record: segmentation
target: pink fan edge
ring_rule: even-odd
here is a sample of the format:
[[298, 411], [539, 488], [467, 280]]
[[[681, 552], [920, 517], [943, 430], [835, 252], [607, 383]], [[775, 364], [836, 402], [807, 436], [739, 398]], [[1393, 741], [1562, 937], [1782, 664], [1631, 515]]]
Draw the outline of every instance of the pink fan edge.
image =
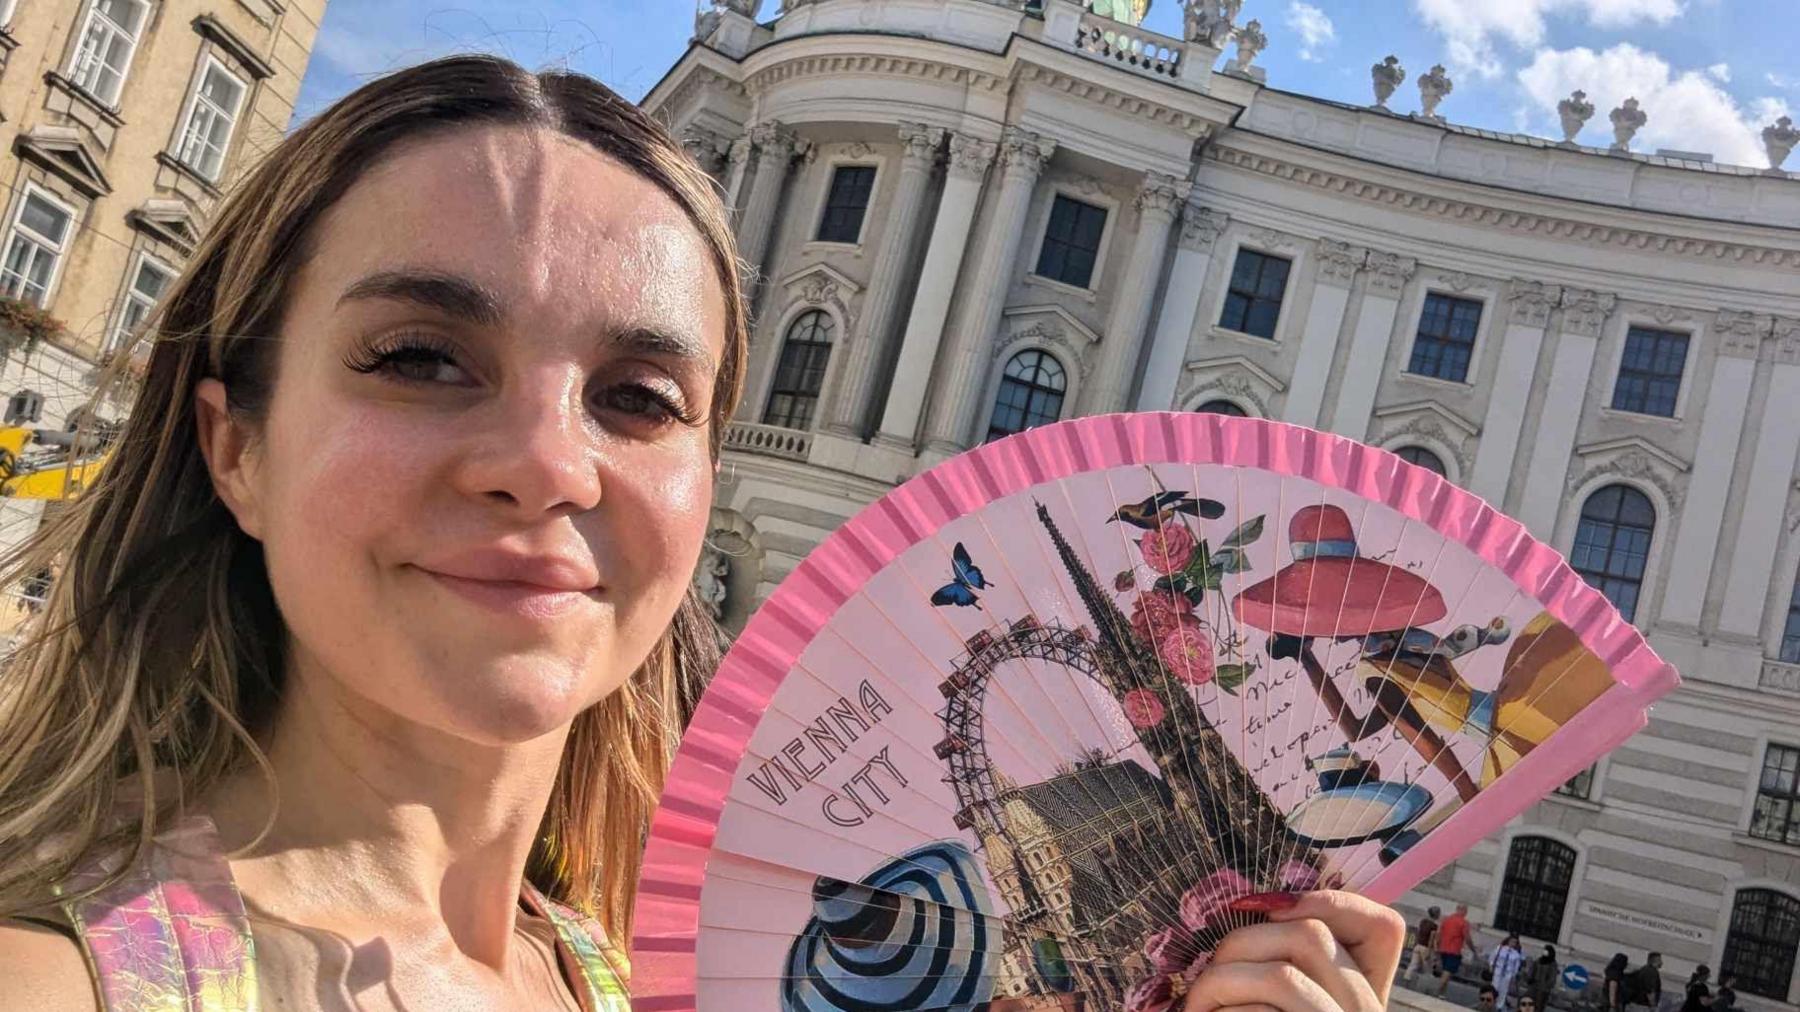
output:
[[1422, 873], [1498, 827], [1585, 766], [1569, 768], [1577, 740], [1617, 745], [1645, 724], [1648, 705], [1678, 685], [1678, 675], [1603, 595], [1575, 573], [1562, 555], [1476, 495], [1389, 453], [1338, 435], [1279, 422], [1196, 413], [1150, 412], [1088, 416], [1033, 429], [958, 455], [905, 482], [852, 517], [808, 555], [758, 610], [715, 675], [674, 758], [647, 841], [631, 948], [635, 1012], [677, 1012], [694, 1008], [701, 887], [730, 784], [761, 714], [804, 649], [854, 591], [894, 559], [956, 518], [1038, 484], [1115, 466], [1174, 462], [1253, 467], [1308, 480], [1380, 502], [1461, 544], [1507, 575], [1609, 665], [1617, 685], [1556, 736], [1570, 747], [1538, 749], [1483, 793], [1483, 803], [1453, 815], [1403, 860], [1388, 868], [1363, 891], [1374, 899], [1389, 902], [1418, 882]]

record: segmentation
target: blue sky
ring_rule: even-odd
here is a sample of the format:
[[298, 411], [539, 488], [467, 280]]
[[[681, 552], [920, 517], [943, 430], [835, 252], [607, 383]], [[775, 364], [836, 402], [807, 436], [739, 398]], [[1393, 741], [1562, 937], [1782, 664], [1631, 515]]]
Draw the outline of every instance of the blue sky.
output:
[[[1800, 0], [1246, 0], [1241, 19], [1258, 18], [1271, 43], [1259, 60], [1274, 87], [1356, 103], [1371, 102], [1368, 67], [1388, 53], [1397, 54], [1410, 75], [1391, 103], [1398, 112], [1417, 108], [1416, 78], [1437, 61], [1446, 64], [1456, 87], [1438, 111], [1454, 122], [1560, 138], [1555, 104], [1577, 86], [1599, 110], [1580, 138], [1588, 144], [1611, 143], [1607, 112], [1633, 94], [1650, 117], [1634, 146], [1710, 152], [1720, 161], [1763, 167], [1760, 128], [1778, 115], [1800, 111]], [[432, 56], [471, 49], [501, 52], [531, 67], [560, 66], [591, 74], [633, 99], [641, 97], [684, 50], [692, 30], [692, 0], [333, 0], [300, 98], [300, 114], [312, 113], [370, 76]], [[1181, 13], [1176, 0], [1154, 0], [1145, 27], [1178, 35]], [[773, 17], [779, 0], [763, 0], [762, 19]]]

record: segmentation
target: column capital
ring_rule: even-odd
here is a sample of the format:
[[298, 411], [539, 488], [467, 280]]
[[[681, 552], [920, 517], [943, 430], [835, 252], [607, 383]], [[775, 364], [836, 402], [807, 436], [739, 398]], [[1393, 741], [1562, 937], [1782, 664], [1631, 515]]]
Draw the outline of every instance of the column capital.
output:
[[1148, 172], [1140, 185], [1135, 198], [1135, 205], [1141, 214], [1172, 220], [1184, 203], [1192, 188], [1192, 184], [1163, 173]]
[[695, 124], [689, 124], [681, 130], [679, 139], [686, 152], [709, 174], [716, 174], [723, 165], [731, 145], [722, 135]]
[[1800, 318], [1778, 316], [1773, 318], [1772, 326], [1774, 358], [1779, 364], [1800, 365]]
[[1559, 299], [1563, 332], [1588, 337], [1597, 337], [1606, 319], [1617, 304], [1616, 294], [1573, 288], [1563, 288]]
[[1357, 272], [1365, 265], [1369, 253], [1366, 249], [1341, 241], [1322, 237], [1318, 244], [1318, 280], [1346, 287], [1352, 283]]
[[745, 163], [749, 158], [754, 144], [747, 133], [730, 142], [727, 153], [728, 160], [733, 166]]
[[1183, 210], [1177, 244], [1182, 248], [1202, 252], [1209, 252], [1229, 223], [1229, 216], [1213, 209], [1189, 205]]
[[1750, 311], [1739, 311], [1720, 309], [1716, 315], [1714, 325], [1719, 341], [1719, 354], [1730, 357], [1756, 359], [1764, 341], [1773, 333], [1774, 318], [1767, 314], [1761, 314]]
[[792, 130], [778, 121], [768, 120], [757, 124], [750, 129], [749, 136], [751, 141], [759, 150], [760, 158], [766, 161], [788, 161], [802, 148], [802, 141]]
[[1551, 310], [1556, 307], [1562, 290], [1559, 286], [1541, 281], [1515, 278], [1509, 282], [1508, 295], [1510, 302], [1510, 321], [1527, 327], [1546, 328]]
[[1418, 265], [1417, 259], [1390, 252], [1370, 250], [1367, 255], [1365, 266], [1369, 273], [1369, 291], [1386, 296], [1397, 295], [1411, 276], [1415, 273]]
[[1054, 152], [1056, 145], [1054, 141], [1037, 133], [1017, 127], [1008, 127], [1003, 134], [999, 147], [1002, 166], [1006, 176], [1035, 179]]
[[903, 166], [928, 169], [936, 161], [946, 133], [944, 129], [913, 122], [900, 122], [898, 129], [898, 135], [903, 148]]
[[984, 175], [997, 154], [997, 144], [968, 134], [958, 132], [950, 134], [949, 147], [949, 174], [953, 177], [974, 180], [978, 180]]

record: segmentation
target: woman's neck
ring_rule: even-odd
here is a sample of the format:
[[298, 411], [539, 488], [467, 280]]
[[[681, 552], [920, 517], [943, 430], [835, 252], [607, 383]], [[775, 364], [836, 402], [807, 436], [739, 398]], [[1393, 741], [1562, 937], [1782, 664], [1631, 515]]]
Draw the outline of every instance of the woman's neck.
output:
[[290, 672], [283, 705], [265, 745], [275, 790], [261, 770], [248, 770], [223, 785], [203, 806], [218, 825], [226, 848], [236, 853], [232, 868], [248, 901], [273, 919], [358, 936], [448, 941], [470, 959], [497, 969], [505, 965], [515, 933], [521, 879], [554, 783], [568, 728], [517, 745], [484, 746], [400, 719], [337, 687], [335, 680]]

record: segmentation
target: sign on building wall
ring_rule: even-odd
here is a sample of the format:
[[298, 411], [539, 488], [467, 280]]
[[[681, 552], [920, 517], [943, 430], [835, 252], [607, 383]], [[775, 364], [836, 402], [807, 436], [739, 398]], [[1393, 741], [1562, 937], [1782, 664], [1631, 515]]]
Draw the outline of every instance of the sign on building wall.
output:
[[1589, 916], [1635, 928], [1672, 936], [1695, 943], [1708, 943], [1711, 932], [1652, 915], [1644, 914], [1592, 901], [1582, 901], [1578, 908], [1579, 912]]

